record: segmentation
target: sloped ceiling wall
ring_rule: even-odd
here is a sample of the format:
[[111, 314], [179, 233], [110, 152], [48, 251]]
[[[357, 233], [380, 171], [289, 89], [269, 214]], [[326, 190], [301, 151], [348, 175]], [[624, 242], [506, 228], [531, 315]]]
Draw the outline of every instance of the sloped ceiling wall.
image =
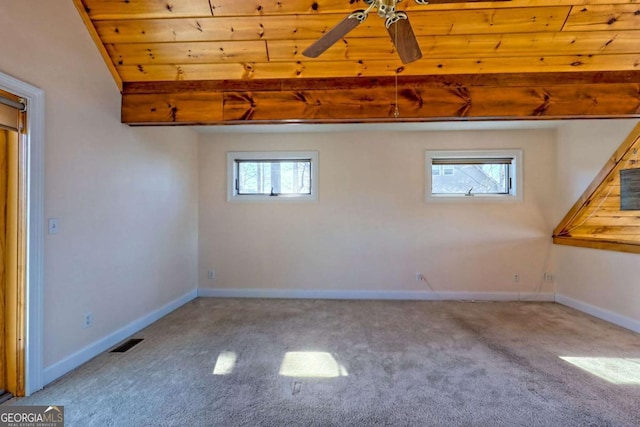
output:
[[640, 210], [621, 210], [621, 186], [620, 171], [630, 169], [640, 168], [639, 160], [640, 142], [640, 123], [633, 130], [606, 164], [594, 180], [554, 231], [554, 242], [558, 244], [640, 253]]

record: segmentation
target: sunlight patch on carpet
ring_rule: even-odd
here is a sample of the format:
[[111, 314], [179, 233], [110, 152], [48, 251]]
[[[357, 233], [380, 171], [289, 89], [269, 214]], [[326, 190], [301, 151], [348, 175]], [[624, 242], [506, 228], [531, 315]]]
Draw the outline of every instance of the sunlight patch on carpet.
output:
[[237, 353], [229, 351], [225, 351], [220, 353], [218, 357], [213, 371], [213, 375], [228, 375], [232, 373], [235, 367], [237, 359]]
[[559, 358], [575, 366], [614, 384], [627, 385], [640, 385], [640, 359], [634, 358], [591, 357], [561, 357]]
[[344, 366], [338, 363], [334, 357], [330, 353], [324, 352], [287, 352], [284, 357], [279, 373], [281, 376], [294, 377], [321, 378], [328, 378], [347, 377], [348, 373]]

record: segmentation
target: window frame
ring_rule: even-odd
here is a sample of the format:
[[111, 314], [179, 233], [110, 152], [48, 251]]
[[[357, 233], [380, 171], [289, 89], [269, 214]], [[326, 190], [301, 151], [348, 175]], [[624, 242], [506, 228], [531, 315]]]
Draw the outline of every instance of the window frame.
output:
[[[469, 202], [475, 201], [490, 202], [502, 202], [506, 201], [517, 202], [523, 202], [523, 151], [520, 149], [501, 149], [469, 150], [464, 149], [460, 150], [425, 150], [425, 202], [456, 202], [460, 201]], [[432, 168], [434, 159], [471, 159], [481, 159], [504, 158], [511, 159], [509, 178], [511, 178], [511, 186], [509, 194], [492, 194], [472, 193], [474, 196], [467, 196], [464, 194], [434, 194], [432, 191], [432, 185], [433, 181]]]
[[[227, 201], [232, 202], [263, 202], [267, 201], [272, 202], [285, 202], [318, 201], [318, 176], [319, 164], [317, 151], [233, 151], [227, 153]], [[257, 194], [237, 194], [236, 183], [238, 170], [236, 166], [236, 161], [260, 161], [264, 162], [266, 160], [281, 161], [310, 160], [310, 194], [295, 194], [279, 195]]]

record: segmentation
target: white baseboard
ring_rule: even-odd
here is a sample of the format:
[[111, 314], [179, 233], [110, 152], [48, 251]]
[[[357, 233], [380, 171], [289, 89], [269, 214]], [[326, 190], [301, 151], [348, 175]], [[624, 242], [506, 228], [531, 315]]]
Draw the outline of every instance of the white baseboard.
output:
[[349, 290], [310, 290], [288, 289], [230, 289], [198, 288], [198, 297], [233, 298], [268, 298], [291, 299], [329, 299], [352, 300], [443, 300], [460, 301], [464, 300], [491, 301], [544, 301], [551, 302], [555, 301], [555, 295], [551, 293], [488, 292], [444, 292], [422, 291], [383, 291]]
[[556, 294], [556, 302], [580, 311], [635, 332], [640, 333], [640, 321], [630, 318], [608, 310], [600, 308], [590, 304], [560, 294]]
[[103, 338], [97, 341], [44, 369], [44, 385], [48, 384], [112, 347], [128, 337], [134, 334], [190, 301], [198, 297], [198, 290], [194, 290], [136, 320]]

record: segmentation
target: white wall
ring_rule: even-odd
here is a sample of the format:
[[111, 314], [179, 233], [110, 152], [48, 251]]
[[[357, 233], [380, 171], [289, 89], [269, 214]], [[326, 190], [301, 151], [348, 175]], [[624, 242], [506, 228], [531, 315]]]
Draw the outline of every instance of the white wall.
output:
[[[415, 281], [415, 272], [423, 273], [433, 288], [441, 292], [553, 292], [553, 284], [542, 282], [553, 226], [553, 186], [555, 178], [555, 130], [526, 130], [521, 131], [427, 132], [355, 132], [264, 134], [204, 134], [200, 138], [199, 287], [228, 290], [259, 289], [347, 291], [430, 291], [426, 284]], [[424, 150], [430, 149], [480, 148], [523, 148], [525, 169], [524, 203], [424, 203]], [[315, 203], [230, 203], [226, 201], [226, 151], [297, 150], [319, 151], [319, 201]], [[214, 281], [207, 278], [208, 269], [215, 269]], [[520, 274], [520, 283], [513, 284], [513, 273]]]
[[[553, 292], [553, 285], [541, 283], [542, 273], [554, 268], [560, 294], [640, 320], [640, 293], [633, 279], [639, 277], [637, 255], [555, 246], [555, 258], [549, 255], [550, 232], [633, 126], [633, 122], [568, 122], [559, 128], [557, 148], [554, 130], [450, 132], [370, 132], [200, 135], [183, 128], [131, 128], [119, 123], [120, 95], [70, 0], [25, 0], [3, 2], [0, 25], [0, 70], [46, 90], [46, 216], [60, 218], [60, 234], [45, 238], [45, 367], [58, 365], [81, 350], [194, 289], [198, 283], [201, 288], [236, 289], [429, 291], [426, 284], [414, 281], [415, 272], [423, 272], [435, 290], [449, 292]], [[525, 167], [525, 202], [520, 204], [427, 204], [423, 203], [424, 149], [487, 148], [524, 148]], [[231, 150], [288, 150], [309, 149], [320, 151], [320, 201], [306, 204], [226, 203], [225, 152]], [[81, 328], [84, 312], [93, 312], [94, 327]], [[514, 285], [511, 274], [520, 273], [521, 281]], [[206, 272], [216, 270], [216, 279], [209, 281]], [[557, 195], [549, 190], [557, 184]]]
[[[640, 332], [640, 260], [639, 255], [601, 250], [563, 246], [555, 246], [555, 254], [557, 289], [560, 300], [576, 307], [624, 325]], [[636, 124], [638, 120], [603, 120], [593, 121], [565, 122], [558, 130], [558, 142], [557, 166], [558, 182], [556, 188], [556, 224], [560, 221], [595, 177]]]
[[[117, 88], [71, 1], [65, 0], [3, 1], [0, 20], [0, 71], [44, 89], [46, 98], [46, 135], [45, 216], [60, 219], [60, 234], [45, 236], [45, 320], [44, 365], [50, 367], [60, 363], [88, 346], [196, 288], [197, 271], [197, 136], [193, 131], [183, 128], [131, 128], [120, 123], [120, 96]], [[93, 312], [94, 327], [86, 329], [81, 328], [85, 312]]]

